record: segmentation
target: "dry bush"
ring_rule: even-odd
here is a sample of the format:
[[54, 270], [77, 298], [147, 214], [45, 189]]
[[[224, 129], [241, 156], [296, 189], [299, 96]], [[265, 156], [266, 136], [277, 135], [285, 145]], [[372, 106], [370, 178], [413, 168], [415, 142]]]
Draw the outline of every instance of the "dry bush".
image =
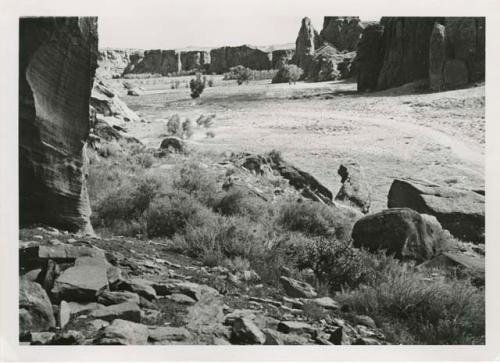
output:
[[232, 189], [221, 196], [215, 204], [214, 209], [217, 213], [228, 216], [234, 215], [247, 216], [254, 221], [258, 221], [269, 216], [269, 209], [270, 205], [262, 199], [247, 192], [240, 189]]

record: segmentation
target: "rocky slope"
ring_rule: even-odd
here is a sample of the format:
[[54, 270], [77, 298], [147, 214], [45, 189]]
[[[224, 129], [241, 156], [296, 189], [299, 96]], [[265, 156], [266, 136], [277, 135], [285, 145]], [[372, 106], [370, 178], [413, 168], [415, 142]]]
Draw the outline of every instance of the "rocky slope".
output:
[[86, 150], [86, 142], [89, 135], [89, 101], [97, 60], [97, 18], [21, 18], [20, 25], [19, 125], [20, 203], [20, 225], [38, 222], [42, 222], [72, 231], [92, 232], [89, 220], [90, 210], [86, 186], [87, 169]]

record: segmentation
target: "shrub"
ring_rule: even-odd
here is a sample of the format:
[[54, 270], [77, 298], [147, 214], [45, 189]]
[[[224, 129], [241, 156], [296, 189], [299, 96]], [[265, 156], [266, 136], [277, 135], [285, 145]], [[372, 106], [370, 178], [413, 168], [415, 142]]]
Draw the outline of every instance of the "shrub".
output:
[[303, 70], [299, 67], [293, 64], [286, 64], [280, 67], [280, 68], [272, 80], [272, 83], [284, 83], [288, 82], [290, 84], [295, 84], [300, 78], [303, 74]]
[[173, 187], [193, 196], [195, 198], [204, 204], [210, 206], [214, 203], [217, 194], [219, 190], [215, 176], [211, 173], [204, 169], [198, 164], [194, 162], [188, 162], [182, 166], [177, 177], [173, 180]]
[[182, 124], [182, 128], [183, 138], [187, 138], [187, 139], [191, 138], [194, 132], [194, 128], [193, 123], [190, 119], [186, 118], [184, 122]]
[[210, 130], [211, 131], [207, 131], [206, 133], [206, 137], [209, 138], [213, 138], [215, 137], [215, 133], [214, 132]]
[[201, 74], [197, 73], [196, 78], [191, 79], [189, 85], [191, 89], [191, 96], [193, 99], [197, 98], [201, 95], [204, 90], [205, 86], [206, 82], [205, 84], [206, 79], [202, 79]]
[[461, 280], [453, 278], [437, 279], [425, 278], [411, 267], [396, 261], [393, 261], [376, 274], [376, 279], [367, 285], [363, 285], [355, 289], [347, 289], [335, 297], [358, 313], [366, 314], [372, 317], [383, 329], [391, 340], [397, 343], [406, 344], [484, 344], [485, 335], [485, 308], [484, 291], [475, 287], [467, 280]]
[[200, 115], [196, 121], [196, 123], [200, 126], [207, 128], [211, 127], [213, 124], [213, 120], [214, 120], [216, 116], [215, 114], [212, 114], [207, 116], [201, 115]]
[[209, 78], [207, 83], [209, 87], [214, 87], [215, 85], [214, 80], [211, 78]]
[[179, 116], [180, 115], [175, 114], [171, 116], [167, 122], [167, 132], [172, 135], [182, 135], [181, 120]]
[[157, 199], [152, 202], [146, 213], [147, 233], [148, 237], [171, 237], [177, 233], [184, 233], [188, 225], [194, 227], [203, 225], [210, 216], [210, 211], [191, 196], [182, 192], [175, 192]]
[[249, 193], [239, 189], [234, 189], [225, 193], [217, 202], [214, 209], [217, 213], [228, 216], [234, 215], [247, 216], [253, 221], [257, 221], [267, 215], [266, 211], [269, 207], [267, 203], [259, 197], [250, 195]]
[[241, 65], [237, 65], [239, 66], [232, 67], [230, 68], [229, 73], [224, 76], [224, 79], [232, 80], [236, 80], [238, 85], [240, 85], [244, 83], [248, 83], [251, 78], [252, 74], [252, 70], [248, 68]]
[[278, 215], [277, 223], [289, 231], [294, 231], [301, 232], [310, 236], [335, 236], [337, 226], [340, 230], [342, 222], [339, 225], [339, 216], [334, 209], [320, 203], [312, 201], [305, 200], [298, 202], [294, 201], [290, 202], [285, 202], [280, 209]]

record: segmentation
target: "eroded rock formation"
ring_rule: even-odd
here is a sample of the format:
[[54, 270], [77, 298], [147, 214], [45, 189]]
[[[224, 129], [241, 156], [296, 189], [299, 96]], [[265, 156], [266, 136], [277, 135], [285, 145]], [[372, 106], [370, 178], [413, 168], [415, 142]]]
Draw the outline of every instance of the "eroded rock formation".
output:
[[296, 41], [295, 59], [295, 63], [304, 70], [305, 75], [309, 74], [309, 68], [313, 57], [316, 50], [321, 44], [320, 36], [314, 28], [311, 22], [310, 18], [306, 17], [302, 19], [301, 27], [298, 34]]
[[210, 65], [210, 53], [207, 51], [189, 51], [187, 52], [181, 52], [180, 54], [181, 64], [182, 70], [188, 71], [195, 70], [207, 70]]
[[389, 17], [382, 18], [379, 25], [371, 25], [366, 28], [359, 43], [356, 63], [358, 74], [358, 91], [381, 89], [400, 86], [406, 83], [424, 79], [428, 80], [430, 89], [437, 91], [465, 86], [466, 84], [483, 80], [485, 76], [485, 17]]
[[359, 18], [360, 17], [349, 17], [327, 16], [324, 19], [323, 28], [321, 31], [320, 35], [323, 40], [329, 42], [336, 48], [341, 51], [354, 51], [356, 50], [362, 33], [364, 28]]
[[20, 224], [42, 223], [73, 231], [81, 230], [87, 232], [93, 232], [89, 221], [90, 209], [86, 185], [87, 170], [86, 149], [86, 142], [89, 135], [89, 100], [97, 62], [97, 18], [91, 17], [80, 18], [74, 17], [52, 18], [20, 18], [19, 130], [20, 200]]
[[362, 37], [358, 45], [356, 57], [354, 61], [357, 72], [357, 87], [358, 91], [376, 90], [378, 77], [382, 65], [383, 55], [383, 49], [382, 44], [384, 28], [378, 24], [373, 24], [366, 27], [363, 32]]
[[278, 69], [282, 66], [291, 62], [294, 57], [295, 53], [295, 49], [279, 49], [281, 50], [276, 50], [272, 51], [272, 68], [274, 69]]
[[158, 49], [154, 50], [149, 50], [144, 52], [144, 57], [138, 60], [134, 67], [127, 69], [125, 73], [131, 73], [140, 74], [145, 73], [167, 75], [170, 73], [177, 73], [182, 70], [181, 53], [174, 50], [163, 50]]
[[271, 52], [266, 52], [257, 48], [246, 45], [235, 47], [223, 47], [210, 50], [210, 72], [219, 73], [227, 72], [229, 68], [240, 65], [256, 70], [263, 70], [271, 68], [271, 60], [272, 56]]
[[98, 56], [98, 67], [96, 73], [96, 75], [102, 78], [116, 78], [121, 77], [125, 70], [132, 64], [134, 64], [134, 60], [139, 56], [140, 56], [140, 52], [132, 50], [126, 49], [104, 49], [99, 51]]

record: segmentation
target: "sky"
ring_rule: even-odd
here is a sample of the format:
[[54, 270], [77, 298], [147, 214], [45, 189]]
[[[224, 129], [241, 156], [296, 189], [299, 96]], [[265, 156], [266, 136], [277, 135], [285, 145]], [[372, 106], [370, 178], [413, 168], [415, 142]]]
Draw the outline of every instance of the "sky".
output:
[[331, 0], [309, 0], [305, 1], [287, 0], [172, 0], [164, 1], [156, 0], [125, 2], [120, 8], [113, 7], [107, 0], [103, 0], [101, 9], [105, 15], [99, 15], [99, 36], [100, 47], [156, 49], [169, 49], [189, 47], [217, 47], [227, 45], [232, 46], [246, 44], [260, 46], [278, 45], [295, 42], [302, 18], [307, 16], [311, 19], [316, 30], [321, 31], [324, 16], [341, 16], [358, 15], [363, 20], [372, 20], [380, 18], [379, 14], [368, 12], [366, 4], [360, 0], [351, 0], [350, 6], [355, 5], [355, 11]]

